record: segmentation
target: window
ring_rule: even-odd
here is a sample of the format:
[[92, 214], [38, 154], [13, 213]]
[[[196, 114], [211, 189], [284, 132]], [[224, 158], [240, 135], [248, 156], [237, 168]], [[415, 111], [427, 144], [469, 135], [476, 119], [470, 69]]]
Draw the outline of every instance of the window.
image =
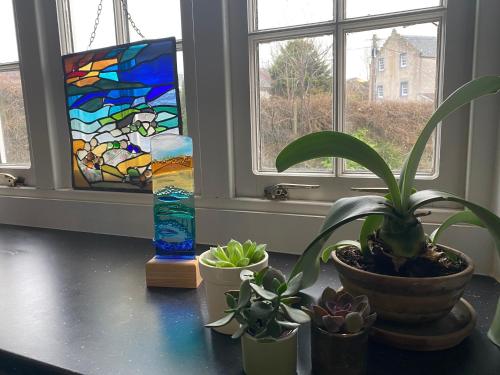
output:
[[400, 67], [403, 68], [407, 67], [407, 53], [400, 53]]
[[383, 99], [384, 95], [384, 89], [382, 85], [378, 85], [377, 88], [377, 98]]
[[[13, 3], [9, 0], [0, 2], [0, 15], [1, 13], [0, 31], [3, 35], [2, 42], [2, 47], [0, 51], [0, 166], [2, 169], [11, 167], [24, 168], [29, 168], [30, 164], [30, 152], [24, 105], [23, 93], [20, 70], [18, 52], [16, 32], [13, 9]], [[15, 172], [16, 176], [21, 173]]]
[[378, 60], [378, 70], [382, 72], [385, 68], [385, 64], [383, 56], [382, 58], [381, 56]]
[[[99, 21], [91, 48], [92, 49], [142, 40], [140, 33], [147, 39], [154, 39], [175, 36], [177, 40], [177, 67], [179, 79], [179, 90], [182, 109], [183, 127], [187, 129], [187, 119], [185, 105], [184, 69], [182, 47], [182, 35], [180, 5], [180, 0], [146, 0], [147, 6], [143, 0], [126, 0], [126, 7], [136, 27], [131, 26], [127, 15], [122, 6], [123, 0], [102, 0], [102, 6], [99, 13]], [[89, 41], [95, 25], [94, 21], [98, 13], [99, 5], [101, 0], [59, 0], [59, 27], [63, 54], [83, 51], [89, 49]]]
[[400, 83], [400, 96], [403, 97], [407, 97], [409, 92], [408, 86], [408, 82], [406, 81], [404, 81]]
[[[293, 190], [293, 197], [299, 199], [330, 199], [345, 194], [350, 186], [373, 186], [373, 175], [355, 163], [340, 159], [332, 160], [327, 158], [306, 162], [278, 175], [274, 166], [276, 156], [283, 147], [300, 136], [322, 130], [333, 130], [345, 132], [367, 142], [383, 156], [394, 171], [398, 173], [417, 136], [436, 106], [443, 84], [442, 66], [443, 36], [453, 37], [449, 28], [446, 34], [444, 21], [449, 7], [456, 6], [438, 1], [407, 1], [386, 3], [349, 0], [327, 1], [280, 1], [248, 0], [244, 10], [248, 16], [248, 29], [243, 40], [243, 26], [231, 21], [231, 46], [232, 94], [243, 92], [246, 86], [245, 75], [249, 74], [249, 108], [237, 102], [233, 115], [237, 122], [234, 127], [236, 191], [237, 196], [262, 196], [264, 187], [277, 183], [316, 184], [322, 186], [317, 190]], [[459, 172], [440, 171], [444, 147], [439, 144], [439, 129], [430, 139], [416, 179], [433, 180], [437, 187], [444, 182], [452, 184], [452, 179], [447, 177]], [[422, 69], [400, 71], [400, 53], [410, 53], [420, 59], [413, 65]], [[400, 85], [401, 81], [412, 82], [412, 91], [402, 98]], [[241, 0], [237, 0], [229, 6], [242, 12]], [[444, 84], [458, 87], [461, 81], [454, 78]], [[450, 42], [450, 54], [461, 48]], [[248, 60], [244, 61], [246, 44], [248, 48]], [[450, 154], [444, 160], [453, 160]], [[308, 16], [300, 18], [301, 12]], [[249, 73], [244, 72], [247, 64]], [[369, 5], [370, 13], [365, 12]]]

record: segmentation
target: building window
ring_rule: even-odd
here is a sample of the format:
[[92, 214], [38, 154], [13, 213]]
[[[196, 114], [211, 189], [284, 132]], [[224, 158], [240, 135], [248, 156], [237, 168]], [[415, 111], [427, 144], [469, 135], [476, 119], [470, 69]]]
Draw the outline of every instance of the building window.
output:
[[0, 168], [8, 168], [9, 166], [30, 167], [30, 151], [28, 134], [25, 113], [23, 93], [19, 62], [15, 22], [12, 1], [7, 0], [0, 2], [0, 12], [2, 15], [2, 21], [0, 24], [0, 30], [2, 34], [2, 50], [0, 53]]
[[384, 89], [383, 85], [378, 85], [376, 89], [377, 93], [377, 98], [382, 99], [383, 99], [384, 95]]
[[407, 97], [409, 93], [408, 82], [406, 81], [404, 81], [400, 83], [400, 96], [403, 97]]
[[385, 61], [383, 57], [379, 57], [381, 58], [378, 58], [378, 70], [382, 72], [383, 71], [385, 70]]
[[400, 59], [400, 67], [403, 68], [407, 67], [407, 53], [402, 53], [399, 55]]

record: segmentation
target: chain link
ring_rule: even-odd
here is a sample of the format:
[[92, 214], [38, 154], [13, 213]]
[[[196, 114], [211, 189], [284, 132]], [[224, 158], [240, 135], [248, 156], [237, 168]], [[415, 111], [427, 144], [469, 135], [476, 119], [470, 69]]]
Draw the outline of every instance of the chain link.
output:
[[103, 0], [100, 0], [97, 10], [97, 15], [94, 23], [94, 27], [92, 33], [91, 32], [89, 43], [87, 49], [91, 49], [90, 48], [96, 36], [96, 32], [99, 24], [101, 12], [102, 12], [102, 4]]
[[[96, 36], [96, 32], [100, 21], [100, 17], [102, 10], [102, 6], [103, 0], [100, 0], [97, 10], [97, 14], [96, 18], [94, 22], [94, 27], [92, 33], [91, 32], [89, 43], [87, 49], [90, 49], [92, 44], [93, 43]], [[140, 30], [136, 25], [128, 11], [127, 5], [126, 1], [122, 0], [120, 0], [121, 5], [124, 12], [125, 13], [130, 24], [136, 33], [143, 39], [145, 39], [145, 37]]]
[[127, 3], [124, 0], [120, 0], [123, 10], [125, 13], [130, 24], [137, 34], [143, 39], [145, 39], [145, 37], [136, 25], [128, 11]]

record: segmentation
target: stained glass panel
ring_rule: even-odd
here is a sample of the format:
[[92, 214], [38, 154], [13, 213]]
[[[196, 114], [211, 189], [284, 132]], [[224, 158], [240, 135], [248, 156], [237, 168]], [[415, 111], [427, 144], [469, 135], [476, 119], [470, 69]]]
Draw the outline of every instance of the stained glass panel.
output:
[[176, 60], [175, 38], [168, 38], [140, 42], [63, 56], [67, 105], [72, 141], [73, 187], [79, 189], [121, 190], [128, 191], [151, 191], [151, 169], [150, 138], [154, 135], [162, 133], [180, 134], [181, 125]]

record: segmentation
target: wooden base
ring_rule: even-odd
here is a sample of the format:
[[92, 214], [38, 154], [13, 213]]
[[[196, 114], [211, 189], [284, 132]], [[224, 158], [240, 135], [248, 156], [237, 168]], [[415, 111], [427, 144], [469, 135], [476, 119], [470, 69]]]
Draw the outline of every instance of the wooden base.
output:
[[197, 288], [200, 284], [202, 280], [199, 270], [198, 259], [190, 260], [159, 259], [155, 257], [146, 263], [146, 281], [147, 287], [161, 287], [184, 288]]

